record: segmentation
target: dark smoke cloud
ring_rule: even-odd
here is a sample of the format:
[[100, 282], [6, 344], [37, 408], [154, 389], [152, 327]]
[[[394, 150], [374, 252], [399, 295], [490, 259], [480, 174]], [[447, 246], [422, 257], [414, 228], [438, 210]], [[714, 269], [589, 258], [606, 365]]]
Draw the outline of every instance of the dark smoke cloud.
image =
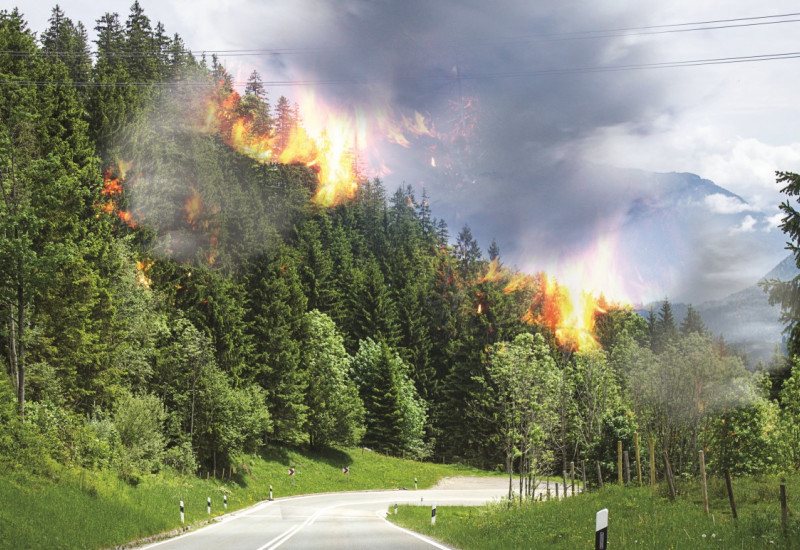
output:
[[626, 46], [621, 38], [572, 39], [571, 32], [622, 27], [641, 20], [640, 13], [613, 13], [592, 5], [564, 2], [554, 9], [552, 3], [439, 1], [383, 2], [352, 1], [343, 3], [320, 20], [321, 25], [284, 33], [272, 28], [264, 35], [271, 43], [303, 44], [303, 52], [274, 57], [270, 68], [286, 77], [338, 82], [319, 92], [346, 105], [391, 105], [428, 114], [440, 129], [458, 125], [458, 105], [471, 99], [479, 102], [477, 131], [465, 143], [452, 146], [454, 167], [449, 175], [429, 169], [429, 156], [416, 149], [391, 151], [393, 175], [387, 178], [387, 185], [424, 182], [437, 208], [458, 230], [462, 222], [470, 223], [485, 247], [493, 237], [506, 242], [510, 259], [520, 262], [525, 259], [514, 256], [524, 248], [514, 243], [517, 235], [537, 233], [537, 245], [547, 250], [555, 245], [568, 248], [591, 237], [608, 215], [614, 215], [614, 188], [599, 188], [564, 167], [579, 161], [577, 143], [600, 127], [625, 123], [637, 125], [647, 133], [647, 120], [654, 110], [665, 108], [663, 87], [655, 77], [634, 73], [601, 73], [539, 74], [553, 71], [646, 62], [651, 54], [644, 47]]

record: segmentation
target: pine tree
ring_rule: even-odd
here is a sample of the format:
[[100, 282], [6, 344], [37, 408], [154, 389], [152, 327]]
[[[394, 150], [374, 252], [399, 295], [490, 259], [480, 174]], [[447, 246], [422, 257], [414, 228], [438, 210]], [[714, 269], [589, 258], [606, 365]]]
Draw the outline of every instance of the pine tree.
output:
[[693, 333], [704, 335], [708, 333], [708, 331], [699, 312], [690, 304], [688, 304], [686, 316], [682, 322], [680, 328], [681, 335], [687, 335]]
[[57, 4], [52, 10], [48, 28], [41, 36], [42, 49], [48, 56], [58, 59], [67, 66], [70, 80], [74, 82], [84, 83], [89, 81], [92, 67], [88, 44], [87, 34], [82, 22], [76, 26], [64, 13]]
[[678, 335], [678, 328], [673, 314], [671, 304], [667, 298], [661, 304], [655, 322], [655, 328], [654, 339], [651, 345], [654, 353], [660, 353], [665, 350], [666, 346], [670, 343], [675, 341]]
[[[114, 377], [107, 369], [101, 334], [103, 324], [109, 321], [108, 286], [98, 269], [107, 258], [108, 228], [96, 214], [93, 205], [99, 200], [100, 182], [94, 168], [94, 160], [80, 101], [74, 88], [69, 86], [27, 87], [15, 85], [13, 80], [40, 81], [64, 81], [69, 79], [66, 66], [59, 61], [35, 56], [25, 59], [6, 56], [0, 58], [0, 73], [9, 75], [10, 81], [0, 92], [0, 254], [0, 302], [3, 313], [9, 365], [21, 413], [24, 407], [28, 363], [47, 369], [59, 386], [51, 396], [56, 400], [67, 399], [81, 407], [86, 406], [85, 398], [102, 399], [98, 394], [106, 384], [114, 385]], [[0, 50], [36, 53], [34, 38], [18, 12], [0, 12]]]
[[290, 137], [296, 126], [296, 122], [294, 116], [291, 105], [285, 96], [280, 96], [276, 106], [275, 121], [276, 148], [279, 154], [285, 149], [289, 142]]
[[481, 256], [481, 252], [479, 247], [472, 235], [471, 229], [465, 224], [457, 237], [456, 244], [454, 248], [454, 256], [458, 264], [458, 271], [460, 276], [463, 281], [471, 281], [477, 278]]
[[242, 99], [241, 106], [244, 115], [248, 117], [252, 120], [252, 132], [258, 135], [266, 136], [270, 134], [272, 127], [272, 121], [270, 115], [270, 110], [267, 93], [260, 76], [256, 70], [253, 70], [247, 82], [245, 89], [245, 94]]
[[397, 455], [404, 450], [418, 456], [425, 454], [421, 437], [425, 419], [425, 406], [419, 399], [407, 374], [407, 368], [397, 354], [384, 342], [378, 343], [368, 338], [360, 343], [359, 349], [353, 359], [352, 374], [357, 385], [366, 411], [366, 430], [363, 441], [366, 446]]
[[92, 80], [95, 85], [91, 88], [88, 101], [89, 118], [91, 135], [101, 157], [107, 165], [117, 161], [119, 145], [115, 141], [125, 123], [129, 121], [135, 104], [134, 89], [124, 84], [132, 81], [128, 71], [127, 63], [123, 55], [126, 51], [125, 42], [125, 35], [116, 13], [106, 13], [97, 21], [96, 30], [97, 59], [93, 71]]
[[[800, 354], [800, 302], [797, 298], [800, 293], [800, 275], [788, 281], [782, 281], [775, 279], [763, 282], [762, 286], [769, 295], [770, 305], [780, 304], [782, 309], [781, 317], [787, 341], [787, 350], [789, 357], [794, 357]], [[779, 226], [788, 238], [787, 247], [794, 256], [796, 265], [800, 268], [800, 213], [796, 205], [800, 196], [800, 174], [776, 171], [777, 183], [785, 185], [780, 191], [788, 198], [779, 206], [785, 217]]]
[[498, 260], [500, 256], [500, 250], [497, 242], [493, 239], [487, 251], [489, 260], [492, 261]]
[[248, 324], [253, 343], [250, 378], [267, 391], [270, 413], [274, 426], [274, 438], [291, 445], [307, 441], [306, 425], [308, 412], [306, 394], [309, 381], [307, 371], [302, 364], [301, 349], [304, 328], [303, 317], [307, 307], [307, 302], [301, 286], [297, 261], [289, 249], [281, 248], [270, 258], [262, 258], [253, 262], [248, 275], [248, 297], [249, 301]]

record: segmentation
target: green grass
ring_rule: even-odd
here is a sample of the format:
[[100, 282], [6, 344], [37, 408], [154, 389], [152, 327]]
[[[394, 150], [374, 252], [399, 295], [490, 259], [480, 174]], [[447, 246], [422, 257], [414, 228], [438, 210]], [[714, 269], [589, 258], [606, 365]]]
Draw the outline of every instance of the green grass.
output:
[[[17, 549], [106, 548], [180, 527], [179, 501], [184, 500], [187, 526], [207, 520], [206, 497], [212, 497], [212, 515], [224, 514], [223, 495], [228, 494], [228, 512], [244, 507], [269, 497], [269, 486], [273, 485], [274, 497], [321, 492], [407, 487], [414, 488], [414, 477], [418, 478], [419, 488], [429, 487], [442, 477], [456, 475], [487, 475], [472, 468], [425, 463], [392, 458], [359, 449], [336, 450], [307, 454], [285, 449], [275, 449], [261, 456], [245, 456], [241, 461], [249, 470], [240, 467], [231, 481], [207, 480], [196, 477], [163, 474], [147, 476], [134, 488], [110, 472], [92, 472], [54, 467], [48, 479], [20, 473], [3, 473], [0, 477], [0, 547]], [[287, 474], [289, 466], [296, 469], [294, 484]], [[350, 475], [342, 474], [342, 466], [350, 466]]]
[[[611, 487], [564, 500], [515, 506], [510, 509], [503, 503], [478, 508], [460, 507], [437, 507], [437, 525], [430, 526], [430, 508], [409, 506], [400, 508], [397, 515], [390, 514], [390, 519], [403, 526], [434, 537], [461, 549], [561, 549], [594, 548], [595, 513], [604, 507], [609, 509], [609, 547], [616, 549], [688, 549], [708, 547], [730, 549], [776, 548], [781, 549], [800, 548], [800, 521], [794, 514], [789, 516], [787, 537], [782, 532], [778, 488], [780, 481], [774, 478], [750, 478], [733, 480], [739, 515], [738, 523], [732, 519], [724, 479], [710, 479], [710, 516], [704, 516], [699, 487], [695, 483], [682, 485], [682, 494], [674, 503], [662, 495], [653, 495], [649, 489]], [[786, 480], [790, 511], [800, 511], [800, 476]]]

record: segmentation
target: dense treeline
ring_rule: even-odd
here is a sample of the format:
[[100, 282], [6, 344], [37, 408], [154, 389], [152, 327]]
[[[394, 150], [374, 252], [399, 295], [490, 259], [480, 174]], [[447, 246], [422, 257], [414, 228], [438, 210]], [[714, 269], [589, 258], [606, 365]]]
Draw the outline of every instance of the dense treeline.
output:
[[[237, 454], [274, 444], [322, 446], [360, 443], [386, 453], [557, 472], [576, 458], [597, 460], [612, 469], [617, 439], [630, 444], [634, 431], [655, 438], [681, 471], [693, 471], [697, 449], [708, 448], [711, 461], [740, 472], [799, 465], [795, 373], [771, 401], [763, 378], [748, 371], [740, 358], [710, 336], [693, 309], [679, 327], [666, 300], [647, 320], [622, 307], [596, 314], [598, 348], [587, 352], [559, 345], [552, 331], [540, 323], [542, 282], [509, 290], [518, 273], [503, 267], [501, 253], [493, 242], [486, 258], [466, 225], [454, 237], [410, 186], [387, 192], [380, 180], [362, 181], [354, 200], [326, 210], [311, 205], [317, 174], [303, 165], [260, 164], [226, 146], [229, 137], [203, 131], [187, 108], [202, 93], [230, 94], [233, 80], [216, 60], [197, 59], [177, 36], [152, 23], [136, 2], [124, 24], [116, 13], [99, 18], [93, 58], [84, 27], [55, 7], [48, 28], [37, 38], [17, 11], [0, 13], [0, 348], [7, 365], [0, 389], [0, 459], [4, 467], [45, 471], [50, 460], [91, 468], [115, 468], [129, 481], [167, 466], [187, 472], [227, 467]], [[280, 144], [301, 125], [301, 111], [282, 96], [274, 108], [257, 72], [252, 72], [237, 107], [248, 123]]]

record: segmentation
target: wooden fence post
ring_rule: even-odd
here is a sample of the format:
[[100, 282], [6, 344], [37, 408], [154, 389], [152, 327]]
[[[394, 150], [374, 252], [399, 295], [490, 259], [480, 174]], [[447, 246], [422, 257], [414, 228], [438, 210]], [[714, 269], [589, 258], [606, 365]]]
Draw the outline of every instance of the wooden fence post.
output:
[[667, 480], [670, 490], [670, 494], [673, 501], [676, 497], [676, 491], [672, 472], [671, 467], [669, 460], [667, 450], [663, 451], [663, 455], [665, 463], [665, 476]]
[[785, 480], [781, 480], [784, 482], [780, 486], [780, 494], [779, 494], [781, 506], [781, 520], [782, 528], [784, 536], [788, 535], [787, 534], [788, 522], [788, 511]]
[[699, 454], [699, 459], [701, 478], [701, 487], [704, 510], [705, 515], [709, 516], [709, 506], [707, 488], [706, 470], [705, 468], [704, 451], [700, 449]]
[[587, 490], [587, 483], [585, 467], [585, 461], [583, 458], [581, 461], [581, 471], [583, 487], [583, 491], [586, 492]]
[[575, 469], [574, 462], [570, 461], [570, 471], [571, 491], [573, 497], [575, 493]]
[[726, 469], [725, 475], [727, 490], [733, 518], [734, 520], [738, 520], [738, 517], [732, 487], [730, 472]]
[[640, 457], [639, 440], [639, 436], [638, 432], [634, 432], [635, 448], [635, 457], [637, 469], [637, 474], [638, 484], [641, 488], [642, 484], [642, 474]]
[[621, 487], [623, 484], [622, 459], [622, 441], [618, 439], [617, 451], [618, 449], [618, 459], [617, 463], [618, 469], [618, 483]]
[[596, 464], [597, 470], [598, 485], [601, 490], [604, 486], [601, 467], [599, 460]]
[[630, 474], [630, 470], [629, 451], [625, 450], [623, 453], [625, 481], [626, 484], [630, 484], [631, 477]]
[[656, 471], [655, 464], [656, 466], [655, 456], [654, 443], [654, 439], [650, 438], [649, 440], [650, 460], [650, 481], [651, 489], [655, 491], [655, 485]]

